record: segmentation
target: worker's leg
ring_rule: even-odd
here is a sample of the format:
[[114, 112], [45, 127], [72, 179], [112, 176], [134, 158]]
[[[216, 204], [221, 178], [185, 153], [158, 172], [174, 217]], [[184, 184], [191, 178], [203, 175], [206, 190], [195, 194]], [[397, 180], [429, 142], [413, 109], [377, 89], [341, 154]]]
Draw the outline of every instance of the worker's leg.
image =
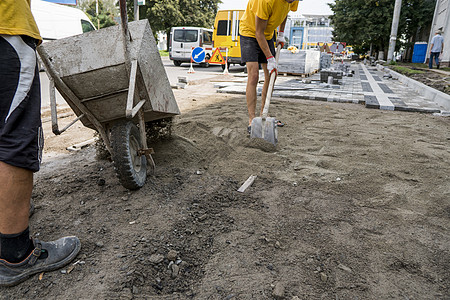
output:
[[259, 69], [258, 62], [247, 62], [246, 64], [247, 68], [248, 78], [246, 90], [246, 96], [247, 104], [249, 119], [249, 127], [251, 124], [252, 120], [255, 116], [257, 97], [257, 85], [259, 78]]
[[261, 95], [261, 109], [260, 114], [261, 116], [265, 105], [265, 101], [267, 96], [267, 92], [270, 80], [270, 75], [267, 68], [267, 63], [263, 63], [261, 64], [264, 72], [264, 82]]
[[29, 236], [28, 225], [30, 202], [33, 183], [33, 171], [39, 170], [39, 146], [41, 122], [40, 117], [40, 94], [39, 78], [36, 72], [36, 54], [34, 49], [36, 41], [31, 38], [16, 36], [0, 36], [0, 81], [2, 85], [0, 92], [0, 223], [0, 258], [15, 263], [21, 261], [27, 254], [31, 253], [33, 246]]
[[435, 54], [435, 60], [437, 68], [438, 70], [439, 68], [439, 59], [440, 53], [438, 52], [436, 53]]
[[433, 52], [430, 52], [429, 65], [429, 69], [432, 69], [434, 54]]
[[12, 166], [0, 161], [0, 182], [2, 183], [0, 186], [0, 234], [16, 234], [25, 230], [28, 226], [29, 208], [33, 182], [33, 172], [25, 169]]
[[33, 173], [39, 170], [43, 140], [40, 116], [40, 94], [39, 73], [37, 69], [35, 48], [37, 40], [24, 36], [10, 36], [0, 35], [0, 80], [1, 84], [0, 93], [0, 286], [8, 286], [17, 284], [36, 273], [53, 270], [63, 266], [70, 262], [78, 253], [81, 246], [77, 237], [67, 237], [51, 242], [42, 242], [36, 239], [31, 240], [28, 227], [29, 203], [31, 195], [33, 182]]
[[15, 263], [19, 262], [32, 251], [33, 247], [32, 243], [29, 237], [28, 225], [30, 200], [33, 183], [33, 173], [32, 171], [16, 167], [0, 162], [0, 182], [3, 182], [0, 186], [0, 258]]

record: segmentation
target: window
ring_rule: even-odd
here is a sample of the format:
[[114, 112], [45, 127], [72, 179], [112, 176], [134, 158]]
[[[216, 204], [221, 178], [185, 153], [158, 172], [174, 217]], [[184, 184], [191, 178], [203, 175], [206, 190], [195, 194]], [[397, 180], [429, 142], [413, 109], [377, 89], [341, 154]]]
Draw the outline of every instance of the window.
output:
[[212, 33], [208, 31], [203, 31], [203, 42], [206, 44], [211, 44], [212, 42]]
[[[232, 23], [230, 19], [230, 21], [226, 20], [219, 20], [217, 30], [217, 35], [220, 36], [226, 36], [228, 31], [228, 35], [231, 35], [231, 29]], [[227, 25], [228, 23], [228, 27], [227, 29]]]
[[193, 30], [177, 29], [179, 30], [174, 30], [174, 41], [179, 42], [196, 42], [198, 39], [198, 30]]
[[83, 33], [95, 30], [95, 29], [90, 22], [85, 20], [81, 20], [82, 30]]

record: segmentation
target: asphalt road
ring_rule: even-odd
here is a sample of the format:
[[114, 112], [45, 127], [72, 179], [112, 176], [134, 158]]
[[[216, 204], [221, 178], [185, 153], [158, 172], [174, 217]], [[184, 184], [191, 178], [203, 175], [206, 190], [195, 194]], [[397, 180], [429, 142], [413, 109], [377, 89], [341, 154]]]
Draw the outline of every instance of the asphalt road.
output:
[[[184, 76], [188, 78], [188, 80], [196, 80], [207, 79], [222, 74], [223, 72], [221, 65], [211, 65], [208, 67], [203, 67], [198, 64], [193, 64], [194, 73], [188, 73], [190, 67], [190, 63], [182, 63], [180, 67], [175, 66], [171, 60], [167, 57], [162, 57], [162, 60], [171, 85], [176, 85], [179, 76]], [[240, 73], [244, 72], [245, 69], [246, 68], [238, 65], [231, 65], [229, 71], [230, 74]]]

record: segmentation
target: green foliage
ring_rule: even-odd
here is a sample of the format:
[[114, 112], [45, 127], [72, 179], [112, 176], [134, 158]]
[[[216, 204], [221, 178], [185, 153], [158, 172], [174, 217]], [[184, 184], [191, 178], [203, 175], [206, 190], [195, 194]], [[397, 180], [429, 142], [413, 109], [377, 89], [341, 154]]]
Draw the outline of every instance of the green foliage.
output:
[[389, 65], [397, 65], [397, 63], [393, 60], [392, 59], [389, 63]]
[[91, 21], [97, 28], [99, 23], [100, 25], [98, 29], [116, 25], [116, 23], [113, 17], [118, 15], [118, 11], [115, 5], [115, 0], [98, 0], [98, 16], [97, 13], [97, 7], [96, 9], [97, 1], [95, 0], [82, 0], [78, 2], [78, 7], [82, 10], [87, 14]]
[[[221, 0], [147, 0], [145, 6], [140, 6], [140, 19], [148, 19], [154, 34], [158, 31], [165, 31], [168, 35], [171, 27], [181, 26], [212, 27], [218, 8], [219, 3], [221, 3]], [[133, 0], [127, 0], [128, 16], [129, 20], [134, 20], [133, 9]]]
[[[333, 39], [336, 41], [344, 42], [358, 48], [368, 48], [369, 44], [373, 44], [375, 50], [387, 50], [389, 43], [395, 0], [336, 0], [334, 4], [329, 4], [334, 14], [330, 17], [334, 26]], [[403, 0], [402, 5], [397, 36], [404, 40], [408, 40], [416, 35], [420, 30], [424, 30], [432, 21], [436, 0]], [[397, 49], [401, 44], [397, 43]]]
[[169, 56], [169, 52], [164, 50], [159, 50], [160, 56]]

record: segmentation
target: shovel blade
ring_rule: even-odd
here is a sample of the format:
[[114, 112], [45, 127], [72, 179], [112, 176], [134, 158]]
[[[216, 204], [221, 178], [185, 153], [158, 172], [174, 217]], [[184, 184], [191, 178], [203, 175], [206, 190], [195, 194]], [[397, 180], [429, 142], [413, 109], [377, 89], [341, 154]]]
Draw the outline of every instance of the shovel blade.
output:
[[272, 117], [265, 118], [265, 120], [261, 117], [256, 117], [252, 120], [250, 138], [261, 138], [274, 145], [276, 145], [278, 141], [277, 127], [276, 123], [276, 119]]
[[263, 138], [263, 121], [261, 117], [256, 117], [252, 119], [251, 128], [250, 138]]
[[276, 119], [272, 117], [267, 117], [264, 123], [263, 134], [264, 141], [265, 140], [273, 144], [274, 145], [276, 145], [278, 141], [277, 123]]

